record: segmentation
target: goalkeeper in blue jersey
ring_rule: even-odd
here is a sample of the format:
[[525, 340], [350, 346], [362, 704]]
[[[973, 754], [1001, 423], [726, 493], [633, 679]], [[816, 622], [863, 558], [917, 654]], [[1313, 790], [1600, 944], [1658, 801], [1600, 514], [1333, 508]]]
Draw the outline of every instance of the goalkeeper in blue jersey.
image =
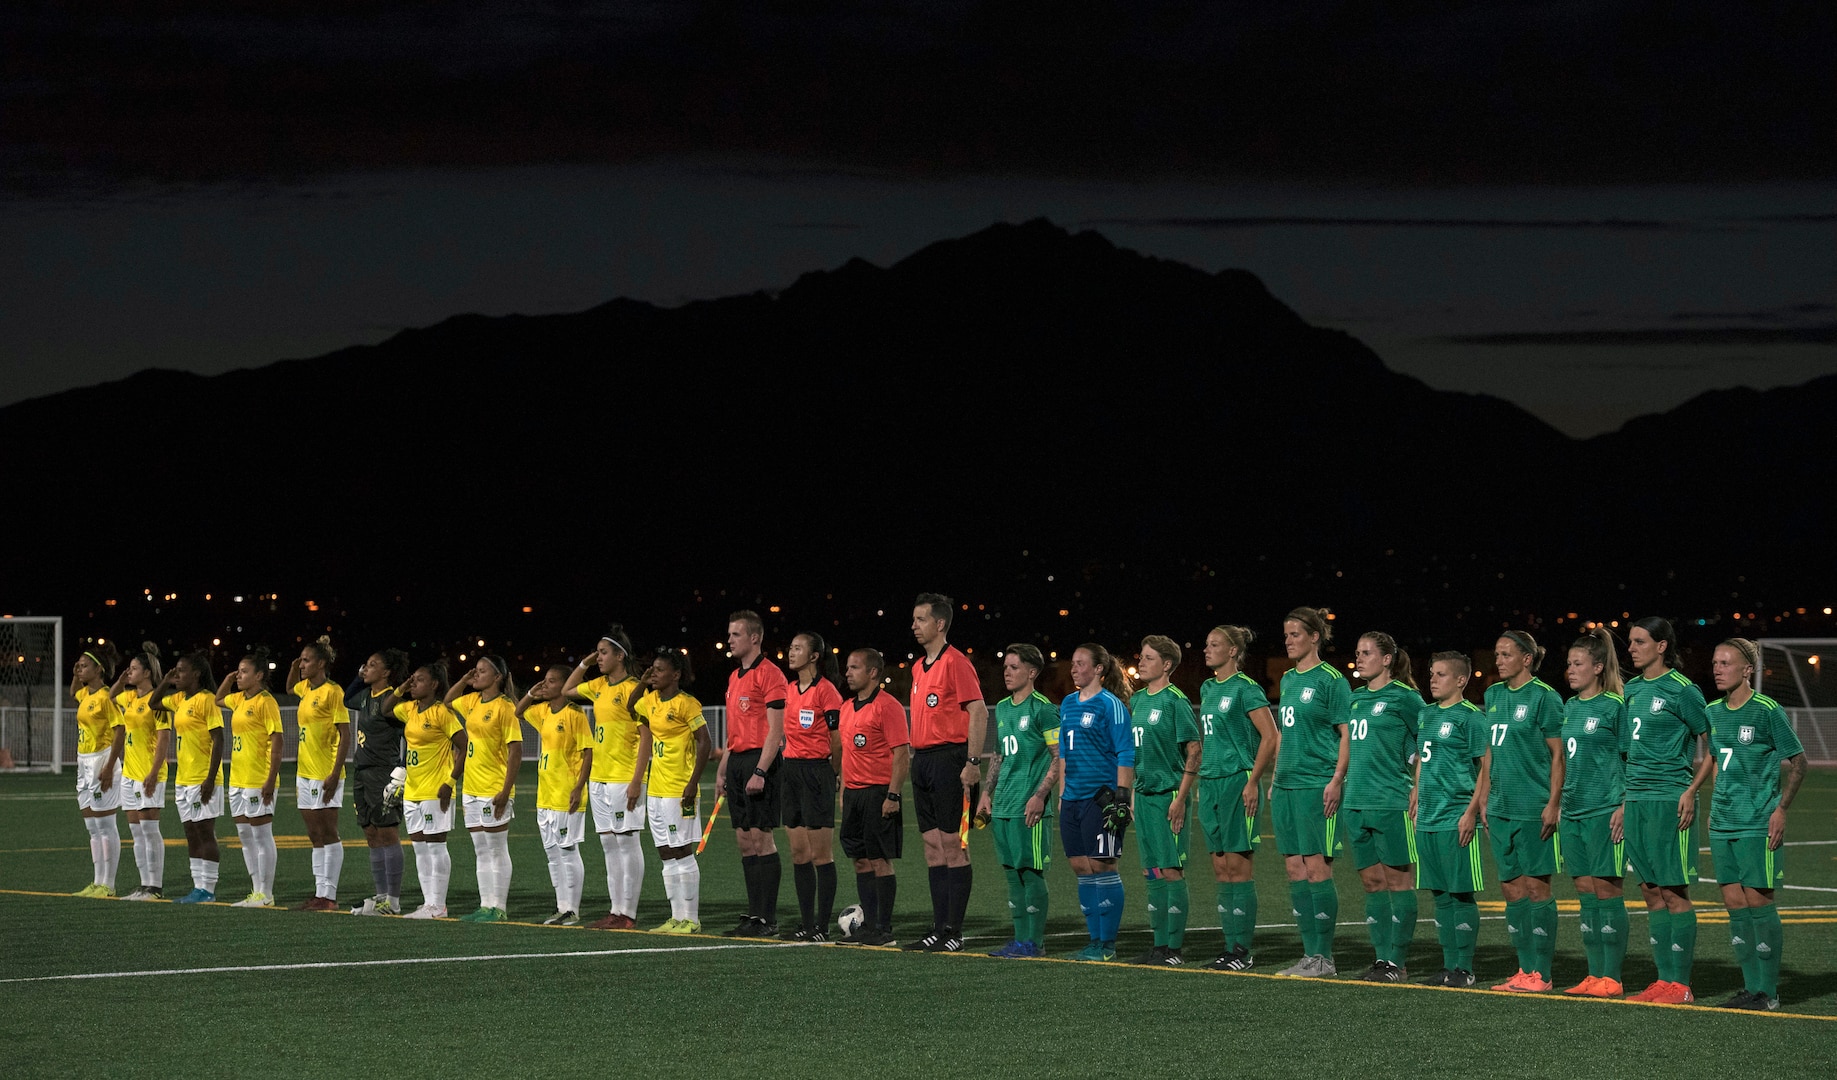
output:
[[1077, 690], [1060, 704], [1060, 755], [1065, 764], [1060, 814], [1062, 844], [1078, 881], [1079, 904], [1085, 917], [1091, 941], [1074, 959], [1108, 962], [1116, 958], [1115, 944], [1124, 901], [1123, 887], [1117, 868], [1122, 835], [1130, 819], [1135, 757], [1133, 728], [1127, 702], [1131, 687], [1117, 660], [1100, 645], [1086, 643], [1074, 651], [1070, 672]]

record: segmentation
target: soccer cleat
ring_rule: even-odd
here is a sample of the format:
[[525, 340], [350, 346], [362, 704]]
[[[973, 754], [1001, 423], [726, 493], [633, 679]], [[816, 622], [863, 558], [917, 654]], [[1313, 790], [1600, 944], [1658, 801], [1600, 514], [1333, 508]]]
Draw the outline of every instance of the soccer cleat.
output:
[[163, 902], [165, 899], [162, 886], [150, 886], [146, 888], [146, 894], [143, 899], [149, 901], [158, 901]]
[[542, 925], [548, 926], [561, 924], [563, 919], [574, 913], [557, 910], [542, 921]]
[[1450, 974], [1448, 986], [1458, 988], [1469, 988], [1475, 986], [1476, 978], [1472, 972], [1464, 969], [1455, 969]]
[[939, 938], [937, 942], [927, 951], [935, 953], [946, 953], [963, 951], [963, 941], [960, 936], [952, 935], [947, 935]]
[[1451, 985], [1450, 980], [1453, 974], [1452, 969], [1444, 968], [1436, 974], [1429, 977], [1424, 984], [1430, 986], [1443, 987]]
[[1146, 952], [1137, 956], [1128, 962], [1133, 965], [1156, 966], [1161, 964], [1165, 950], [1163, 946], [1156, 945]]
[[262, 894], [255, 892], [251, 892], [242, 900], [235, 902], [230, 906], [238, 908], [251, 908], [264, 906]]
[[1314, 957], [1305, 954], [1301, 959], [1289, 967], [1276, 972], [1279, 976], [1302, 977], [1310, 974]]
[[1093, 941], [1080, 951], [1072, 955], [1070, 959], [1081, 961], [1100, 962], [1114, 958], [1114, 953], [1107, 951], [1101, 943]]
[[933, 931], [916, 940], [907, 943], [901, 947], [903, 951], [933, 951], [934, 946], [940, 941], [941, 935], [935, 931]]
[[213, 892], [196, 887], [184, 895], [175, 899], [173, 903], [186, 904], [193, 904], [214, 901], [215, 897]]
[[1020, 955], [1018, 951], [1022, 944], [1019, 940], [1015, 940], [996, 949], [988, 951], [987, 955], [997, 958], [1015, 958]]
[[1718, 1008], [1730, 1009], [1751, 1010], [1762, 1006], [1758, 1006], [1755, 999], [1762, 996], [1743, 989], [1738, 991], [1717, 1005]]
[[806, 943], [827, 943], [830, 939], [826, 931], [820, 928], [811, 931], [807, 938], [804, 939]]
[[1595, 984], [1600, 981], [1599, 977], [1592, 975], [1588, 975], [1581, 982], [1563, 991], [1564, 995], [1575, 996], [1592, 996], [1591, 991]]
[[[1522, 978], [1527, 974], [1522, 968], [1516, 971], [1515, 974], [1503, 983], [1492, 986], [1491, 989], [1500, 991], [1513, 990], [1519, 989], [1517, 985]], [[1517, 932], [1514, 927], [1514, 932]]]
[[1022, 941], [1018, 943], [1019, 949], [1016, 954], [1016, 958], [1042, 958], [1045, 954], [1039, 945], [1031, 941]]
[[1228, 952], [1222, 954], [1208, 966], [1210, 970], [1223, 971], [1248, 971], [1254, 967], [1254, 959], [1247, 950], [1240, 946]]
[[888, 948], [897, 947], [899, 944], [889, 929], [876, 927], [870, 930], [862, 930], [857, 932], [857, 943], [867, 947]]
[[473, 911], [459, 917], [459, 921], [474, 922], [483, 921], [486, 914], [490, 909], [482, 906]]
[[402, 914], [402, 909], [399, 901], [384, 896], [379, 898], [375, 908], [375, 914], [381, 916], [398, 916]]
[[482, 908], [476, 913], [477, 917], [473, 921], [484, 923], [503, 922], [508, 920], [507, 912], [503, 909], [494, 907], [490, 908]]
[[1693, 1004], [1695, 1000], [1690, 988], [1683, 984], [1675, 982], [1668, 982], [1663, 992], [1649, 999], [1654, 1003], [1670, 1004], [1674, 1005]]
[[1539, 973], [1520, 970], [1515, 976], [1506, 983], [1492, 989], [1524, 993], [1544, 993], [1553, 989], [1553, 984], [1543, 978]]
[[577, 912], [569, 911], [564, 913], [562, 918], [558, 925], [566, 927], [578, 926], [580, 922], [580, 918]]
[[146, 887], [142, 886], [134, 890], [121, 899], [132, 901], [142, 901], [148, 899]]
[[1640, 992], [1630, 996], [1627, 1000], [1636, 1001], [1654, 1001], [1658, 999], [1658, 995], [1664, 992], [1667, 985], [1666, 980], [1656, 980]]
[[684, 919], [672, 920], [674, 925], [670, 928], [662, 931], [665, 933], [679, 935], [691, 935], [701, 933], [701, 924], [696, 921]]
[[1179, 967], [1184, 965], [1184, 960], [1181, 950], [1170, 947], [1164, 947], [1159, 965], [1166, 967]]
[[731, 930], [722, 933], [722, 937], [761, 937], [767, 924], [761, 919], [749, 915], [742, 918], [738, 924]]
[[81, 889], [71, 894], [73, 896], [87, 898], [95, 896], [97, 891], [100, 887], [99, 883], [92, 882]]
[[653, 928], [648, 932], [657, 933], [674, 933], [679, 920], [673, 916], [661, 924]]
[[1603, 977], [1595, 978], [1594, 983], [1591, 988], [1583, 992], [1583, 996], [1618, 999], [1624, 995], [1624, 989], [1620, 981]]
[[104, 884], [97, 884], [95, 892], [91, 894], [95, 898], [117, 898], [117, 891], [111, 886]]
[[801, 925], [793, 929], [784, 931], [778, 935], [781, 940], [795, 942], [804, 942], [809, 941], [815, 932], [812, 928]]
[[589, 929], [610, 930], [635, 929], [635, 924], [630, 916], [612, 912], [590, 925]]
[[351, 909], [351, 914], [361, 916], [373, 916], [379, 914], [376, 897], [365, 899], [362, 904], [355, 906]]
[[424, 903], [414, 911], [407, 914], [404, 918], [423, 920], [447, 918], [447, 909], [443, 906]]
[[1365, 972], [1358, 977], [1363, 981], [1382, 983], [1396, 983], [1403, 982], [1407, 977], [1407, 971], [1394, 963], [1386, 960], [1378, 960]]
[[1332, 958], [1317, 954], [1314, 958], [1314, 968], [1308, 973], [1310, 977], [1335, 977], [1339, 974]]
[[297, 906], [296, 910], [321, 912], [338, 910], [338, 906], [335, 900], [329, 898], [316, 896]]

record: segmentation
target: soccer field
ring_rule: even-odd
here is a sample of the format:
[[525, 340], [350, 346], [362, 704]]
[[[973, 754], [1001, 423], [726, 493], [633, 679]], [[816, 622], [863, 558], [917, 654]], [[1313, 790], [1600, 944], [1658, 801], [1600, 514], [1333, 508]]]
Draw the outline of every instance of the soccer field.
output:
[[[0, 1076], [12, 1078], [79, 1075], [480, 1076], [493, 1074], [818, 1075], [1188, 1076], [1254, 1070], [1259, 1076], [1320, 1075], [1322, 1068], [1386, 1075], [1614, 1073], [1668, 1060], [1667, 1072], [1830, 1075], [1837, 1052], [1837, 771], [1812, 771], [1791, 817], [1787, 887], [1778, 894], [1786, 925], [1781, 1011], [1772, 1014], [1324, 980], [1289, 980], [1267, 974], [1300, 956], [1278, 858], [1259, 856], [1258, 971], [1239, 975], [1201, 970], [1219, 948], [1206, 858], [1192, 863], [1195, 917], [1182, 970], [726, 940], [715, 935], [739, 919], [744, 895], [732, 834], [723, 820], [703, 857], [703, 937], [534, 926], [554, 905], [531, 812], [512, 825], [511, 924], [470, 924], [71, 898], [90, 878], [88, 850], [68, 777], [0, 776]], [[1740, 987], [1716, 888], [1706, 883], [1695, 889], [1702, 924], [1693, 984], [1700, 1001], [1716, 1002]], [[966, 931], [979, 951], [1009, 940], [1004, 890], [987, 831], [970, 834], [978, 880]], [[288, 905], [312, 894], [305, 832], [288, 798], [275, 819], [281, 847], [276, 893]], [[1336, 947], [1341, 971], [1359, 972], [1371, 959], [1356, 874], [1340, 859], [1341, 924]], [[894, 931], [907, 939], [925, 931], [930, 912], [919, 838], [908, 836]], [[1489, 856], [1477, 972], [1487, 985], [1514, 971]], [[1068, 954], [1085, 943], [1070, 870], [1055, 860], [1048, 951]], [[1584, 974], [1572, 887], [1560, 876], [1559, 987]], [[1147, 947], [1142, 883], [1132, 841], [1122, 868], [1130, 895], [1121, 948], [1124, 957]], [[370, 893], [368, 859], [348, 807], [341, 896], [348, 904]], [[249, 891], [232, 823], [219, 818], [223, 898]], [[165, 812], [168, 896], [190, 887], [176, 810]], [[454, 835], [454, 911], [476, 903], [470, 843]], [[587, 845], [587, 919], [604, 914], [604, 865], [596, 843]], [[656, 925], [669, 914], [650, 852], [640, 926]], [[1441, 967], [1432, 924], [1422, 925], [1410, 965], [1417, 980]], [[1654, 977], [1644, 935], [1637, 933], [1625, 967], [1630, 990]], [[795, 895], [786, 869], [779, 916], [795, 922]], [[118, 881], [125, 893], [137, 880], [128, 843]], [[853, 903], [852, 873], [843, 865], [838, 904]], [[405, 891], [417, 901], [411, 859]]]

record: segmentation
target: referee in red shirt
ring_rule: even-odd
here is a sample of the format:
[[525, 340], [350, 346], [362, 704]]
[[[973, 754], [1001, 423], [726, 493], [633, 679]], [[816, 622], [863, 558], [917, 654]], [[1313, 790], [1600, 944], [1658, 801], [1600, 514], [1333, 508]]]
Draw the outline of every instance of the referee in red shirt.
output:
[[901, 857], [903, 833], [902, 791], [910, 760], [905, 710], [881, 688], [885, 660], [876, 649], [855, 649], [848, 658], [846, 680], [852, 697], [840, 708], [839, 726], [843, 749], [842, 768], [843, 793], [840, 838], [844, 854], [854, 861], [858, 896], [863, 912], [863, 924], [854, 937], [843, 939], [843, 943], [882, 946], [894, 945], [891, 923], [898, 884], [891, 863]]
[[962, 950], [962, 929], [973, 878], [967, 850], [961, 846], [956, 832], [966, 805], [975, 805], [981, 781], [981, 751], [989, 717], [972, 662], [946, 640], [954, 609], [951, 597], [925, 592], [916, 598], [912, 626], [914, 637], [925, 654], [912, 668], [911, 717], [912, 777], [918, 825], [923, 838], [933, 910], [932, 932], [902, 948], [915, 951], [950, 952]]
[[740, 853], [748, 897], [747, 915], [725, 937], [763, 937], [777, 934], [776, 910], [783, 869], [772, 833], [780, 821], [778, 762], [783, 744], [783, 729], [787, 682], [782, 670], [763, 655], [763, 622], [755, 612], [741, 609], [730, 616], [727, 635], [729, 651], [740, 666], [730, 674], [726, 694], [726, 743], [717, 770], [716, 787], [725, 794]]

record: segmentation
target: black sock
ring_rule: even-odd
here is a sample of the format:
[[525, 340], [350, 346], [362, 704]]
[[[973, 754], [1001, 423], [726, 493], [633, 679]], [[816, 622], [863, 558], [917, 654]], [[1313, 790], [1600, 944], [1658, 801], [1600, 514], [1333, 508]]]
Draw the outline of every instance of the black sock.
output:
[[[801, 920], [800, 925], [807, 928], [818, 925], [815, 920], [815, 904], [817, 885], [817, 873], [814, 864], [794, 862], [793, 866], [795, 891], [797, 895]], [[827, 926], [826, 915], [821, 925]]]
[[817, 915], [810, 924], [818, 929], [826, 929], [832, 924], [835, 914], [834, 909], [837, 886], [837, 874], [835, 864], [831, 862], [814, 866], [817, 899], [816, 906]]
[[951, 908], [950, 881], [950, 867], [940, 865], [928, 867], [928, 878], [933, 910], [932, 933], [939, 933], [948, 922]]
[[756, 856], [742, 856], [742, 865], [747, 897], [746, 917], [756, 917], [759, 907], [758, 899], [759, 893], [759, 885], [758, 860]]
[[856, 873], [858, 899], [863, 915], [862, 929], [872, 929], [879, 925], [877, 916], [879, 895], [874, 874], [869, 871]]
[[874, 881], [878, 895], [878, 928], [885, 932], [890, 932], [892, 916], [897, 888], [897, 881], [894, 875], [876, 877]]
[[777, 851], [768, 854], [757, 856], [756, 864], [759, 881], [759, 899], [758, 916], [768, 924], [776, 925], [778, 902], [782, 879], [782, 859]]
[[950, 936], [961, 936], [963, 921], [966, 914], [972, 883], [972, 868], [968, 863], [959, 867], [950, 867], [950, 876], [949, 881], [950, 897], [949, 920], [947, 926]]

